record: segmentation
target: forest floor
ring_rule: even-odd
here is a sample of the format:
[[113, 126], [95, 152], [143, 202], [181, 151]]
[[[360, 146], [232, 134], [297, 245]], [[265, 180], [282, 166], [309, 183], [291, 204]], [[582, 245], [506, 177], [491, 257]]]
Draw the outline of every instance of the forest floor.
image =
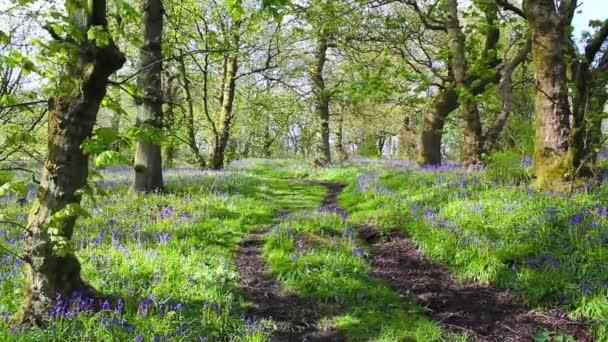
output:
[[[92, 216], [81, 220], [75, 239], [85, 278], [97, 289], [122, 299], [117, 303], [108, 303], [101, 312], [81, 307], [81, 298], [65, 299], [49, 328], [13, 328], [7, 318], [19, 303], [23, 266], [9, 254], [0, 254], [0, 313], [0, 340], [99, 341], [432, 341], [605, 341], [607, 309], [604, 283], [595, 283], [595, 271], [605, 276], [603, 253], [580, 258], [578, 247], [596, 252], [587, 235], [582, 237], [588, 245], [578, 246], [577, 235], [558, 236], [556, 232], [583, 208], [604, 195], [603, 188], [563, 198], [540, 194], [508, 184], [498, 196], [494, 191], [501, 187], [485, 173], [469, 174], [457, 170], [417, 170], [408, 164], [362, 163], [318, 170], [292, 161], [253, 160], [233, 164], [227, 171], [215, 172], [176, 170], [166, 173], [170, 194], [147, 196], [128, 195], [129, 171], [108, 171], [102, 184], [110, 189], [107, 199], [85, 203]], [[22, 222], [29, 207], [15, 195], [0, 196], [0, 215]], [[0, 227], [8, 246], [18, 246], [20, 235], [17, 225]], [[538, 216], [549, 214], [552, 231], [538, 227]], [[598, 214], [593, 224], [598, 225], [603, 216]], [[586, 213], [582, 220], [590, 220], [593, 213]], [[544, 207], [531, 209], [533, 203]]]

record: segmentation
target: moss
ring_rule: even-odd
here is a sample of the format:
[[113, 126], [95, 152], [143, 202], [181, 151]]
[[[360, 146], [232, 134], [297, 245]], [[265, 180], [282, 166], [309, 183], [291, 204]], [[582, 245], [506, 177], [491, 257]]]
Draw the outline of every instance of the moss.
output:
[[534, 187], [544, 189], [565, 190], [570, 187], [569, 181], [572, 177], [573, 164], [574, 158], [574, 152], [571, 148], [564, 155], [550, 156], [546, 156], [536, 149], [534, 153], [534, 165], [536, 180], [533, 184]]

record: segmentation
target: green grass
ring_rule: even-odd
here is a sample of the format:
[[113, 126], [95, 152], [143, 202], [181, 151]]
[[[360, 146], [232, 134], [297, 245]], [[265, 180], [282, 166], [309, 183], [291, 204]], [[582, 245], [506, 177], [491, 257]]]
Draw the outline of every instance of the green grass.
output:
[[518, 301], [534, 306], [557, 306], [571, 319], [578, 319], [590, 322], [597, 341], [608, 341], [608, 211], [607, 206], [608, 185], [604, 183], [578, 190], [571, 194], [540, 191], [528, 188], [522, 180], [527, 170], [512, 170], [507, 173], [490, 168], [480, 171], [464, 171], [452, 168], [429, 170], [376, 163], [331, 169], [319, 170], [317, 177], [344, 181], [349, 185], [340, 198], [340, 203], [349, 213], [353, 222], [373, 224], [381, 230], [398, 228], [410, 235], [426, 256], [450, 266], [453, 273], [462, 279], [492, 284], [513, 289]]
[[[253, 229], [271, 228], [264, 245], [264, 254], [273, 275], [287, 288], [311, 300], [332, 303], [333, 310], [319, 324], [334, 326], [354, 341], [439, 340], [466, 340], [465, 336], [448, 335], [436, 323], [428, 320], [415, 300], [394, 294], [381, 280], [369, 275], [372, 271], [359, 254], [363, 245], [350, 232], [355, 223], [371, 223], [381, 230], [398, 228], [410, 235], [427, 257], [446, 264], [459, 278], [509, 287], [521, 302], [540, 307], [557, 306], [571, 318], [591, 321], [597, 341], [608, 341], [608, 202], [608, 185], [601, 184], [568, 195], [529, 190], [525, 184], [529, 171], [513, 165], [516, 157], [509, 155], [510, 161], [497, 160], [486, 170], [466, 172], [450, 166], [439, 170], [421, 170], [405, 162], [366, 161], [319, 169], [296, 160], [249, 160], [233, 164], [226, 172], [204, 172], [176, 170], [165, 173], [170, 193], [165, 195], [137, 196], [128, 193], [130, 171], [104, 171], [106, 180], [100, 182], [111, 195], [84, 204], [92, 216], [78, 221], [75, 240], [85, 279], [102, 292], [125, 300], [124, 307], [117, 311], [115, 302], [106, 310], [57, 317], [48, 328], [13, 329], [7, 318], [19, 307], [24, 268], [10, 253], [0, 250], [0, 341], [125, 341], [162, 339], [176, 341], [217, 340], [224, 341], [265, 341], [275, 328], [271, 321], [252, 321], [242, 315], [250, 304], [240, 291], [238, 275], [232, 260], [242, 238]], [[342, 182], [348, 185], [340, 197], [340, 205], [350, 214], [350, 220], [315, 210], [326, 190], [322, 187], [289, 179], [306, 177]], [[0, 216], [23, 225], [31, 203], [19, 204], [19, 196], [0, 196]], [[17, 251], [21, 246], [19, 225], [0, 224], [1, 246]], [[285, 209], [292, 213], [278, 221], [277, 214]]]
[[335, 310], [322, 320], [323, 324], [333, 326], [345, 335], [349, 341], [400, 341], [405, 340], [426, 341], [437, 341], [452, 337], [444, 334], [438, 324], [425, 318], [421, 307], [411, 298], [402, 298], [388, 288], [384, 282], [376, 278], [370, 267], [364, 260], [365, 249], [361, 247], [347, 221], [336, 213], [324, 213], [310, 210], [293, 212], [271, 231], [264, 246], [264, 255], [270, 266], [272, 274], [284, 284], [286, 288], [311, 300], [339, 304], [340, 309]]
[[[316, 186], [230, 171], [211, 173], [180, 170], [166, 173], [170, 194], [138, 196], [129, 194], [126, 187], [130, 172], [108, 172], [106, 176], [111, 195], [97, 203], [86, 203], [92, 217], [78, 221], [75, 239], [85, 279], [102, 292], [124, 299], [124, 308], [116, 311], [116, 303], [101, 312], [84, 312], [54, 319], [50, 327], [12, 330], [9, 320], [0, 320], [0, 341], [133, 341], [139, 339], [149, 341], [159, 338], [179, 341], [218, 340], [227, 341], [264, 341], [274, 328], [272, 322], [249, 322], [242, 315], [250, 304], [242, 296], [238, 287], [238, 276], [232, 259], [242, 237], [251, 230], [271, 224], [280, 210], [290, 210], [316, 206], [321, 199], [324, 189]], [[23, 267], [8, 254], [0, 254], [0, 310], [5, 318], [18, 308], [23, 280]], [[16, 197], [4, 196], [0, 211], [5, 218], [23, 224], [29, 205], [18, 206]], [[7, 238], [5, 245], [13, 249], [19, 248], [19, 231], [16, 226], [2, 225], [0, 234]]]

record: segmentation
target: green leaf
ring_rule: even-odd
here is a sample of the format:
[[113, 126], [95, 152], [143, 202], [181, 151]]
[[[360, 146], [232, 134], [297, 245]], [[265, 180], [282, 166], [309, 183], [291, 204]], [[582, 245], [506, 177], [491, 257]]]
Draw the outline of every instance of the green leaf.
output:
[[66, 207], [58, 211], [53, 215], [53, 219], [57, 219], [60, 220], [71, 217], [77, 217], [81, 216], [87, 218], [85, 217], [90, 217], [89, 213], [78, 203], [69, 203]]
[[101, 48], [105, 47], [109, 45], [111, 41], [111, 37], [108, 31], [102, 26], [93, 26], [88, 29], [87, 35], [87, 40], [94, 41], [96, 46]]
[[132, 128], [127, 132], [127, 136], [137, 141], [144, 141], [152, 143], [157, 145], [161, 145], [164, 142], [165, 138], [163, 130], [148, 124], [144, 124], [139, 127]]
[[242, 5], [242, 0], [224, 0], [224, 3], [226, 7], [227, 11], [234, 21], [235, 20], [239, 20], [242, 16], [244, 12]]
[[2, 196], [9, 193], [17, 194], [21, 194], [22, 195], [26, 193], [26, 188], [27, 182], [23, 181], [10, 181], [0, 186], [0, 196]]
[[7, 34], [1, 30], [0, 31], [0, 44], [3, 44], [8, 45], [10, 42], [10, 40]]
[[131, 163], [130, 159], [126, 156], [119, 152], [115, 151], [105, 151], [98, 155], [95, 161], [95, 167], [103, 167], [115, 165], [130, 165]]

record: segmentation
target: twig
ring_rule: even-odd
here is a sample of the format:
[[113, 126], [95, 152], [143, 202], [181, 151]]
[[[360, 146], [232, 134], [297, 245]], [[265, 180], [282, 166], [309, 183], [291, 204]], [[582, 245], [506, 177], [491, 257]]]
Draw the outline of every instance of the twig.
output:
[[159, 63], [175, 60], [188, 56], [201, 53], [224, 53], [232, 50], [217, 50], [199, 49], [197, 50], [193, 50], [179, 55], [173, 56], [158, 60], [147, 65], [143, 67], [127, 77], [120, 81], [108, 81], [107, 84], [117, 86], [121, 85], [127, 82], [146, 70]]
[[25, 107], [37, 105], [44, 104], [48, 103], [48, 100], [36, 100], [34, 101], [26, 102], [15, 104], [3, 106], [0, 107], [0, 110], [13, 108], [20, 107]]

